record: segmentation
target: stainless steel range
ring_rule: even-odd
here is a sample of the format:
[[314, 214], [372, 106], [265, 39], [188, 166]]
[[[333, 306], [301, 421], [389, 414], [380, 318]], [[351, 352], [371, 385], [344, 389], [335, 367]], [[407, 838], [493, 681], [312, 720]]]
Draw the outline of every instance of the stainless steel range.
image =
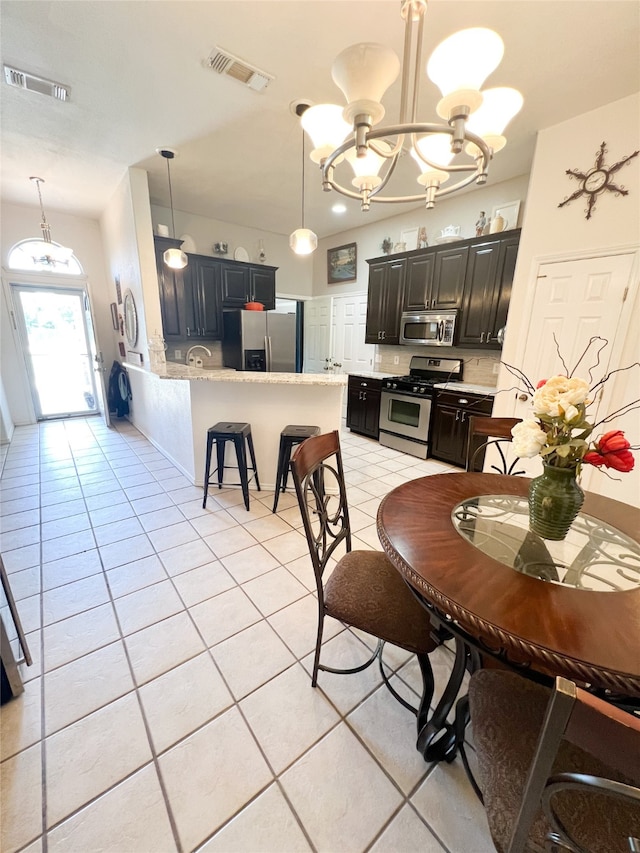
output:
[[379, 444], [399, 450], [423, 459], [427, 459], [429, 444], [429, 432], [434, 385], [446, 382], [461, 382], [463, 377], [463, 361], [458, 359], [437, 358], [413, 356], [410, 363], [410, 373], [406, 376], [393, 377], [383, 380], [379, 423], [380, 433]]

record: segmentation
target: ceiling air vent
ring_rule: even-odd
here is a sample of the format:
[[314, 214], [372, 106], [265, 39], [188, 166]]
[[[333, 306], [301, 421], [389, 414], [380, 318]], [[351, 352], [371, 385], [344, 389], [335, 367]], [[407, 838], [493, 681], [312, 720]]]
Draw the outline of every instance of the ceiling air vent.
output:
[[4, 74], [5, 82], [9, 85], [50, 96], [62, 101], [66, 101], [69, 97], [69, 88], [58, 83], [6, 65], [4, 65]]
[[225, 50], [216, 46], [205, 62], [205, 65], [220, 74], [227, 75], [240, 82], [257, 92], [263, 91], [274, 78], [274, 76], [251, 65]]

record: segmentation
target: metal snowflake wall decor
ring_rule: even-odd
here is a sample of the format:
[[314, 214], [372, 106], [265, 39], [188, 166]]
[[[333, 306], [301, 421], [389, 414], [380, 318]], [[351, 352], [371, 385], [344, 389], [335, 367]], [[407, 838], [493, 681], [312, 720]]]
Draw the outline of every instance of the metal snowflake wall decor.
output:
[[582, 195], [588, 196], [587, 206], [585, 210], [585, 218], [589, 220], [595, 207], [597, 196], [606, 190], [612, 192], [616, 195], [626, 195], [630, 193], [622, 185], [618, 186], [610, 179], [613, 175], [640, 153], [639, 149], [611, 166], [606, 166], [603, 161], [607, 152], [605, 141], [597, 153], [594, 167], [585, 173], [577, 170], [567, 169], [564, 173], [579, 180], [581, 187], [558, 204], [561, 208]]

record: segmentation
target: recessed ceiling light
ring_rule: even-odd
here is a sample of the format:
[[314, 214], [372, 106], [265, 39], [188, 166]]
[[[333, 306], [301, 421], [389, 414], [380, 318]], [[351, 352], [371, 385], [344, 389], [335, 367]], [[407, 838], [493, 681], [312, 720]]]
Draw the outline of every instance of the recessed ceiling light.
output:
[[333, 213], [340, 214], [345, 213], [347, 209], [346, 205], [345, 205], [341, 203], [336, 203], [331, 207]]

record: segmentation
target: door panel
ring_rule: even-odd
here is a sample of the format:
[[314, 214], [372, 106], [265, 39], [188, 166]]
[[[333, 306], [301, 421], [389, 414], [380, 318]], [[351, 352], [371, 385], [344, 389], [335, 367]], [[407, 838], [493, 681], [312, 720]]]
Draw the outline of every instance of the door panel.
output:
[[332, 297], [319, 297], [305, 301], [304, 312], [304, 373], [322, 373], [328, 365], [331, 354], [332, 310]]
[[[634, 258], [633, 254], [627, 254], [543, 264], [539, 267], [529, 325], [527, 330], [521, 367], [524, 373], [534, 385], [541, 379], [563, 372], [574, 368], [592, 337], [599, 336], [609, 342], [602, 351], [597, 365], [594, 353], [580, 364], [574, 375], [589, 379], [589, 368], [595, 381], [612, 369], [626, 366], [613, 360], [619, 328], [623, 315], [625, 291], [629, 283]], [[588, 410], [588, 419], [592, 421], [613, 410], [606, 399], [612, 393], [615, 382], [608, 382], [605, 387], [603, 399], [598, 398]], [[590, 481], [599, 492], [608, 485], [607, 478], [600, 476], [595, 481], [593, 469], [585, 465], [582, 480], [583, 487], [589, 488]], [[516, 417], [532, 417], [531, 398], [524, 401], [516, 399], [513, 412]], [[532, 477], [541, 472], [540, 458], [523, 461], [523, 466]], [[620, 488], [624, 484], [617, 481], [611, 495], [619, 500], [625, 500]], [[554, 341], [554, 334], [564, 363], [559, 358]], [[623, 423], [615, 423], [612, 428], [625, 428]], [[625, 475], [625, 484], [631, 482], [630, 475]]]

